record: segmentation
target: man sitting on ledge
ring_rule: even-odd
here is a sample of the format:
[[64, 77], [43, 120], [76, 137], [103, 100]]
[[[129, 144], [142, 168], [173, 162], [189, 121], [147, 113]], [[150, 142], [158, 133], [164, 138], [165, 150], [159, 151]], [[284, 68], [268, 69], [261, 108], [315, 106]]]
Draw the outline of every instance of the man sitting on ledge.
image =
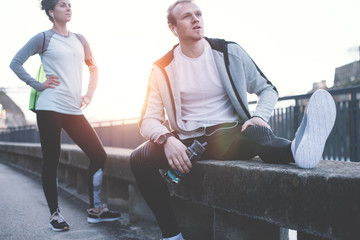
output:
[[[168, 8], [168, 22], [170, 30], [179, 39], [179, 43], [163, 57], [155, 62], [149, 81], [148, 89], [139, 125], [143, 136], [149, 140], [134, 151], [130, 158], [131, 168], [143, 197], [155, 215], [164, 239], [183, 239], [171, 206], [169, 193], [165, 182], [158, 170], [170, 168], [187, 174], [193, 166], [187, 154], [187, 147], [197, 140], [201, 143], [208, 142], [201, 159], [231, 160], [252, 158], [258, 155], [264, 162], [283, 164], [294, 162], [301, 168], [313, 168], [319, 163], [328, 136], [334, 124], [336, 112], [334, 101], [326, 90], [317, 90], [310, 99], [303, 120], [292, 141], [275, 136], [267, 123], [272, 113], [278, 98], [278, 92], [243, 49], [238, 44], [219, 39], [204, 38], [204, 25], [201, 9], [191, 0], [178, 0]], [[247, 93], [256, 94], [259, 99], [255, 112], [251, 115], [247, 103]], [[172, 130], [171, 132], [163, 125], [165, 118], [165, 110]]]

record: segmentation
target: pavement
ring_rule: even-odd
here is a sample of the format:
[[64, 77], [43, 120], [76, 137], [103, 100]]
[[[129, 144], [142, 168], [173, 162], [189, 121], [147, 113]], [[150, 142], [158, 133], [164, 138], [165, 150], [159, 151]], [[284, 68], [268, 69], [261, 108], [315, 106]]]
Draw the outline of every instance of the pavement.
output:
[[87, 218], [86, 210], [88, 205], [71, 194], [60, 189], [59, 194], [59, 202], [62, 214], [70, 226], [70, 230], [65, 232], [55, 232], [50, 229], [48, 225], [50, 215], [42, 188], [40, 177], [1, 163], [0, 165], [0, 240], [61, 240], [67, 239], [106, 240], [113, 240], [117, 239], [126, 240], [157, 240], [161, 239], [161, 233], [157, 226], [149, 225], [144, 223], [137, 225], [129, 225], [129, 221], [127, 213], [121, 212], [122, 216], [120, 220], [114, 222], [106, 223], [89, 224], [86, 220]]

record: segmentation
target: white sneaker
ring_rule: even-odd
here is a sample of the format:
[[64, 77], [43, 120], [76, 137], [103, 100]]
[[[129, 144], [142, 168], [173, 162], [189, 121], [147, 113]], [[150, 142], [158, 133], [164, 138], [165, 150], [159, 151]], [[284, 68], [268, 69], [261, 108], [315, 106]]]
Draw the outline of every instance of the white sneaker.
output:
[[182, 235], [180, 232], [179, 234], [173, 237], [168, 238], [164, 238], [161, 240], [184, 240]]
[[334, 125], [336, 114], [336, 109], [334, 101], [331, 95], [326, 90], [320, 89], [313, 93], [305, 110], [303, 119], [295, 135], [295, 137], [291, 145], [292, 154], [297, 165], [301, 168], [313, 168], [318, 164], [321, 159], [326, 141]]

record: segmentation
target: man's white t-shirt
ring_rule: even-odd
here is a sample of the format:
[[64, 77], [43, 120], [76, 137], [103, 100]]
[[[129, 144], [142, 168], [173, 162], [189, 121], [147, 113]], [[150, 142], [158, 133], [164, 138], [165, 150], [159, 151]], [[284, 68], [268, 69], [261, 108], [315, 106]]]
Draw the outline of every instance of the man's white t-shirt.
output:
[[238, 120], [239, 118], [221, 82], [220, 77], [212, 53], [210, 44], [206, 41], [204, 39], [205, 47], [203, 54], [197, 58], [192, 58], [188, 57], [182, 53], [180, 45], [174, 50], [174, 54], [177, 76], [177, 80], [180, 87], [181, 100], [182, 120], [185, 121], [194, 121], [201, 122], [205, 127], [227, 122], [233, 122]]

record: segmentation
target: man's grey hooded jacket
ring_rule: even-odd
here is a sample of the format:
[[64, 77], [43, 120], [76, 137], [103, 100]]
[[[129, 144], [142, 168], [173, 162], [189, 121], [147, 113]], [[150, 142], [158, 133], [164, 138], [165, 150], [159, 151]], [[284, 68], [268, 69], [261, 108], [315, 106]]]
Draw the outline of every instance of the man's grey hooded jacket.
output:
[[[222, 83], [235, 109], [239, 116], [240, 122], [244, 122], [253, 116], [261, 117], [263, 120], [268, 121], [271, 115], [278, 98], [278, 94], [276, 89], [242, 48], [238, 44], [220, 39], [216, 39], [204, 38], [209, 42]], [[169, 121], [171, 129], [177, 132], [182, 139], [196, 137], [200, 136], [204, 134], [205, 129], [199, 122], [189, 121], [183, 121], [181, 114], [181, 101], [179, 85], [177, 83], [177, 77], [174, 59], [174, 50], [177, 45], [154, 64], [149, 80], [146, 98], [143, 107], [139, 125], [141, 133], [146, 139], [156, 142], [160, 135], [170, 132], [163, 124], [166, 119], [165, 112]], [[247, 101], [247, 93], [258, 95], [258, 101], [257, 106], [252, 116], [250, 115]]]

